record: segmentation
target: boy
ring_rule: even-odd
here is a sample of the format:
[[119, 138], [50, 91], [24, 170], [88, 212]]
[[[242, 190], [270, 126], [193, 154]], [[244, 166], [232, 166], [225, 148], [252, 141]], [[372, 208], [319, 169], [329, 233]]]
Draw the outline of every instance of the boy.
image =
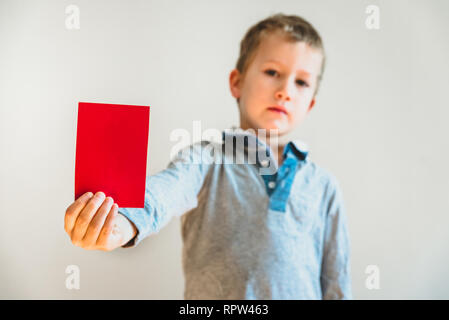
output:
[[[186, 299], [352, 299], [350, 279], [349, 242], [344, 205], [338, 182], [334, 176], [311, 161], [304, 146], [295, 140], [281, 146], [277, 146], [277, 138], [284, 136], [301, 123], [315, 104], [315, 98], [324, 67], [324, 51], [319, 33], [301, 17], [276, 14], [250, 28], [241, 43], [240, 57], [229, 79], [231, 93], [237, 100], [240, 113], [240, 130], [224, 131], [222, 144], [203, 141], [186, 148], [173, 159], [165, 170], [147, 179], [145, 209], [120, 208], [101, 192], [94, 195], [88, 192], [75, 201], [66, 211], [65, 228], [73, 243], [86, 249], [111, 250], [120, 246], [133, 248], [146, 236], [157, 232], [175, 216], [181, 216]], [[234, 152], [236, 158], [256, 159], [253, 163], [234, 164]], [[234, 140], [245, 142], [236, 147]], [[259, 132], [269, 132], [267, 138]]]

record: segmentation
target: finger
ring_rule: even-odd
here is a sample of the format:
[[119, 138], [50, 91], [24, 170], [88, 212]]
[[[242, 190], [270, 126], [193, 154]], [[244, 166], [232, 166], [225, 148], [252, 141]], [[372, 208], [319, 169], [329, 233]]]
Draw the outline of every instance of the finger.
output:
[[110, 249], [110, 243], [109, 245], [110, 240], [109, 240], [112, 234], [112, 232], [115, 226], [116, 218], [118, 214], [118, 204], [114, 203], [107, 217], [96, 243], [97, 246], [104, 249]]
[[88, 245], [94, 246], [96, 244], [98, 236], [112, 207], [114, 203], [113, 199], [111, 197], [107, 197], [89, 224], [83, 239], [82, 240], [83, 244]]
[[66, 213], [64, 219], [64, 227], [66, 232], [70, 235], [75, 224], [75, 222], [78, 216], [81, 211], [93, 196], [93, 192], [86, 192], [76, 200], [66, 209]]
[[78, 216], [76, 220], [74, 228], [73, 228], [71, 237], [73, 243], [80, 243], [84, 236], [90, 222], [93, 217], [96, 213], [98, 209], [102, 204], [105, 199], [105, 194], [102, 192], [97, 192], [95, 195], [83, 209]]

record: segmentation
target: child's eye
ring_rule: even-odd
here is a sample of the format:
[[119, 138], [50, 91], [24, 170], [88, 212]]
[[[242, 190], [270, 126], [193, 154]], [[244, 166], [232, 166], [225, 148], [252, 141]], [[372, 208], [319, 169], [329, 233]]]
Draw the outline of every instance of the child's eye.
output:
[[268, 69], [270, 70], [266, 70], [265, 73], [269, 75], [273, 76], [278, 73], [276, 72], [278, 71], [276, 71], [272, 69]]
[[[274, 76], [277, 74], [277, 71], [272, 69], [268, 69], [270, 70], [266, 70], [265, 72], [267, 75]], [[309, 86], [308, 83], [302, 80], [297, 80], [296, 83], [301, 86], [303, 87], [307, 87]]]
[[308, 87], [308, 85], [305, 81], [301, 80], [297, 80], [297, 83], [298, 85]]

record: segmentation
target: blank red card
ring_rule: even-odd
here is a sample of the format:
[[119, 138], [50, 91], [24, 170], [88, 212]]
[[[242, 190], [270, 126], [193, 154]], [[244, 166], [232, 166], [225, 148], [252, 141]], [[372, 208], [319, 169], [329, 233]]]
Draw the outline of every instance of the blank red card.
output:
[[76, 146], [75, 179], [75, 199], [89, 191], [95, 193], [101, 190], [107, 196], [111, 196], [120, 207], [144, 208], [144, 203], [149, 124], [150, 106], [142, 106], [110, 104], [79, 102], [78, 109], [78, 116]]

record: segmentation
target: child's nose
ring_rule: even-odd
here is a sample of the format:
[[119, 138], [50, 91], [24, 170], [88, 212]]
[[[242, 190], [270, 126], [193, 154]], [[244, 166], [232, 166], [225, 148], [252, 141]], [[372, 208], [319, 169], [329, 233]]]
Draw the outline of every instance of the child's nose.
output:
[[281, 90], [277, 91], [275, 95], [277, 99], [283, 99], [287, 101], [290, 101], [291, 100], [290, 96], [284, 88], [283, 90]]
[[284, 79], [280, 85], [279, 86], [275, 94], [276, 99], [281, 99], [286, 101], [290, 101], [293, 88], [292, 87], [289, 81], [289, 79]]

